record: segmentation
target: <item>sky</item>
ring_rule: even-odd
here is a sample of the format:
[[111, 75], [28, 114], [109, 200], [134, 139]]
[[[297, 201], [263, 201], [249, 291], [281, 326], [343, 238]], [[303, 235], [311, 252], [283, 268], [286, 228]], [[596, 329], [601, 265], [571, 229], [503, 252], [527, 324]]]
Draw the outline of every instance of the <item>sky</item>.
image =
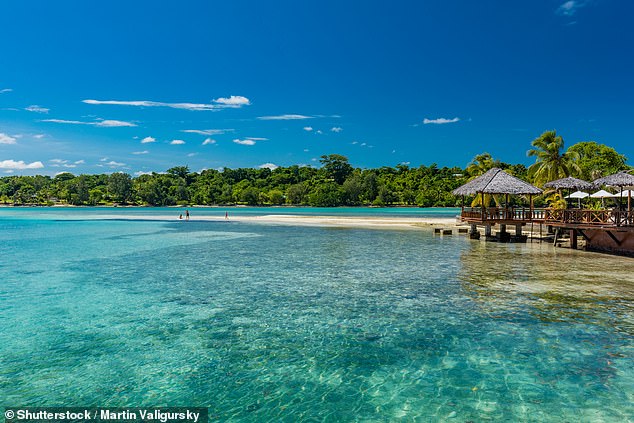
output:
[[623, 0], [539, 0], [529, 1], [455, 0], [185, 1], [20, 1], [0, 4], [0, 175], [129, 173], [163, 172], [173, 166], [188, 166], [190, 170], [301, 165], [319, 166], [319, 156], [336, 153], [347, 156], [354, 166], [364, 168], [409, 164], [465, 167], [477, 153], [488, 152], [504, 162], [531, 164], [526, 154], [532, 140], [547, 130], [556, 130], [568, 146], [581, 141], [599, 141], [634, 159], [634, 33], [631, 29], [634, 2]]

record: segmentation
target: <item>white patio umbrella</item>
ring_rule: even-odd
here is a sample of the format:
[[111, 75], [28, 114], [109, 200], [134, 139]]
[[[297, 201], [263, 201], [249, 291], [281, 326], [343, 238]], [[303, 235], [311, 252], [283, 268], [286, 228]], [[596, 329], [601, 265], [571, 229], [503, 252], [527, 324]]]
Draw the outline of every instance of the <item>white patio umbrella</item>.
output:
[[565, 197], [567, 199], [578, 199], [578, 207], [581, 208], [581, 199], [584, 198], [588, 197], [590, 194], [586, 192], [580, 191], [576, 191]]
[[605, 198], [612, 198], [612, 193], [610, 193], [604, 190], [600, 190], [590, 195], [591, 198], [601, 198], [603, 207], [605, 208]]
[[634, 191], [632, 190], [625, 190], [623, 191], [612, 195], [613, 198], [627, 198], [629, 195], [630, 197], [634, 196]]

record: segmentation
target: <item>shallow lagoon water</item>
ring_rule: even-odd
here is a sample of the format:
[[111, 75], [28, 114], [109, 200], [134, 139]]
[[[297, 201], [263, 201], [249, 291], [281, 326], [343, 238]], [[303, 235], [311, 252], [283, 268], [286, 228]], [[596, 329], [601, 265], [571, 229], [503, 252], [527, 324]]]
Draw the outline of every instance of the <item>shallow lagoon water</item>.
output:
[[628, 421], [634, 413], [634, 259], [551, 248], [548, 244], [504, 245], [471, 241], [463, 237], [435, 237], [429, 230], [373, 230], [250, 224], [233, 222], [176, 222], [82, 219], [82, 211], [72, 212], [73, 219], [57, 220], [57, 215], [12, 210], [0, 220], [0, 396], [6, 405], [207, 406], [213, 418], [223, 421], [445, 421]]

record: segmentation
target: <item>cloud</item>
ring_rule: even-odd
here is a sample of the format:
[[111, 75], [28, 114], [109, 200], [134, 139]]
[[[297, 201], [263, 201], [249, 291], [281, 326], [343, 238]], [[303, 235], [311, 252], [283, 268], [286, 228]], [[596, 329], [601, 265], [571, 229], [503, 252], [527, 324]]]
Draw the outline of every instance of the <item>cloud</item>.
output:
[[316, 134], [322, 134], [324, 133], [320, 130], [318, 130], [317, 129]]
[[31, 105], [27, 107], [24, 110], [32, 112], [41, 113], [47, 113], [51, 110], [37, 105]]
[[191, 152], [193, 153], [189, 153], [188, 152], [187, 157], [193, 157], [197, 155], [199, 153]]
[[45, 137], [45, 134], [37, 134], [33, 136], [33, 138], [40, 139], [41, 139]]
[[246, 139], [256, 141], [267, 141], [268, 139], [269, 138], [255, 137], [246, 137]]
[[0, 133], [0, 144], [16, 144], [16, 138], [4, 133]]
[[189, 129], [185, 130], [181, 130], [181, 132], [190, 133], [194, 133], [202, 135], [209, 136], [224, 134], [226, 132], [233, 131], [233, 129], [212, 129], [200, 130], [192, 129]]
[[68, 162], [68, 160], [56, 159], [53, 159], [49, 160], [49, 162], [57, 164], [63, 164]]
[[228, 108], [238, 108], [251, 103], [246, 97], [240, 96], [231, 96], [228, 98], [220, 98], [213, 101], [214, 104], [198, 103], [176, 103], [160, 102], [144, 100], [124, 101], [126, 100], [100, 100], [88, 99], [82, 100], [84, 103], [94, 105], [117, 105], [143, 107], [165, 107], [196, 111], [201, 111], [218, 110]]
[[94, 124], [95, 126], [104, 127], [133, 127], [137, 126], [136, 124], [129, 122], [122, 121], [116, 120], [104, 120]]
[[274, 170], [280, 167], [272, 163], [265, 163], [258, 166], [260, 167], [258, 168], [262, 169], [266, 168], [272, 170]]
[[85, 164], [85, 161], [83, 160], [77, 160], [79, 161], [76, 161], [73, 163], [78, 165], [81, 164]]
[[104, 157], [100, 159], [100, 162], [104, 162], [108, 160], [110, 158], [106, 157]]
[[13, 91], [13, 90], [9, 88], [4, 88], [6, 89], [0, 89], [0, 94], [11, 92]]
[[307, 126], [302, 129], [308, 132], [314, 131], [313, 130], [313, 128], [309, 126]]
[[222, 97], [214, 100], [213, 99], [214, 103], [230, 106], [238, 107], [246, 105], [250, 105], [250, 100], [245, 97], [241, 96], [233, 96], [233, 95], [228, 98], [222, 98]]
[[125, 163], [118, 162], [114, 161], [110, 161], [110, 162], [105, 163], [106, 165], [111, 167], [112, 168], [125, 166]]
[[556, 10], [556, 14], [566, 16], [571, 16], [575, 14], [578, 9], [586, 5], [588, 1], [574, 0], [569, 0], [560, 5], [558, 9]]
[[262, 120], [296, 120], [309, 119], [313, 118], [312, 116], [308, 116], [296, 114], [283, 114], [285, 115], [269, 116], [263, 116], [257, 117], [257, 119]]
[[141, 141], [142, 144], [149, 143], [157, 142], [156, 141], [156, 139], [150, 136], [144, 137]]
[[233, 142], [237, 144], [251, 146], [255, 145], [257, 143], [253, 140], [249, 139], [239, 140], [241, 139], [234, 139]]
[[35, 169], [39, 169], [44, 167], [43, 163], [40, 161], [30, 163], [26, 163], [23, 161], [5, 160], [0, 162], [0, 169], [11, 169], [16, 170]]
[[340, 127], [334, 127], [330, 129], [333, 132], [338, 133], [342, 131], [344, 129]]
[[139, 155], [148, 154], [149, 152], [148, 150], [144, 150], [142, 151], [137, 151], [130, 153], [134, 155]]
[[175, 139], [170, 142], [171, 145], [181, 145], [185, 144], [185, 141], [183, 140]]
[[211, 138], [208, 138], [203, 141], [202, 145], [205, 145], [216, 144], [216, 140], [215, 140]]
[[151, 175], [154, 173], [152, 172], [138, 171], [134, 173], [135, 176], [150, 175]]
[[423, 124], [442, 124], [455, 123], [461, 120], [457, 117], [456, 117], [452, 119], [443, 118], [431, 119], [426, 118], [423, 120]]
[[41, 122], [48, 122], [64, 124], [87, 125], [102, 127], [134, 127], [138, 125], [130, 122], [121, 121], [117, 120], [102, 120], [95, 122], [90, 122], [70, 120], [54, 119], [45, 119]]

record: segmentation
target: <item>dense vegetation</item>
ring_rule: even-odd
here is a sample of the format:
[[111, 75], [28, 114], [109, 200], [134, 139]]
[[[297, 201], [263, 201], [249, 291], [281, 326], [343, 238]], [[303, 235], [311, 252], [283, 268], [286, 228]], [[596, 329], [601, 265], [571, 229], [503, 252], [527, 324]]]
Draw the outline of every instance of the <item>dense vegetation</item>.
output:
[[76, 176], [70, 173], [62, 173], [55, 176], [11, 176], [0, 178], [0, 199], [3, 203], [51, 205], [57, 203], [76, 205], [128, 204], [158, 206], [195, 204], [200, 205], [304, 205], [325, 207], [374, 205], [379, 206], [404, 205], [428, 207], [460, 205], [461, 199], [452, 195], [451, 191], [467, 181], [493, 167], [501, 167], [516, 176], [540, 185], [554, 176], [579, 176], [590, 179], [628, 168], [626, 158], [609, 147], [592, 142], [578, 143], [562, 153], [563, 140], [552, 131], [545, 133], [533, 142], [534, 149], [528, 153], [537, 157], [536, 164], [527, 169], [524, 165], [511, 165], [494, 160], [487, 152], [476, 156], [466, 169], [441, 167], [434, 165], [411, 168], [405, 165], [367, 169], [352, 168], [346, 157], [334, 154], [321, 157], [321, 168], [295, 166], [257, 169], [248, 168], [215, 170], [206, 170], [200, 173], [190, 172], [186, 166], [173, 167], [164, 173], [154, 173], [133, 178], [125, 173]]

